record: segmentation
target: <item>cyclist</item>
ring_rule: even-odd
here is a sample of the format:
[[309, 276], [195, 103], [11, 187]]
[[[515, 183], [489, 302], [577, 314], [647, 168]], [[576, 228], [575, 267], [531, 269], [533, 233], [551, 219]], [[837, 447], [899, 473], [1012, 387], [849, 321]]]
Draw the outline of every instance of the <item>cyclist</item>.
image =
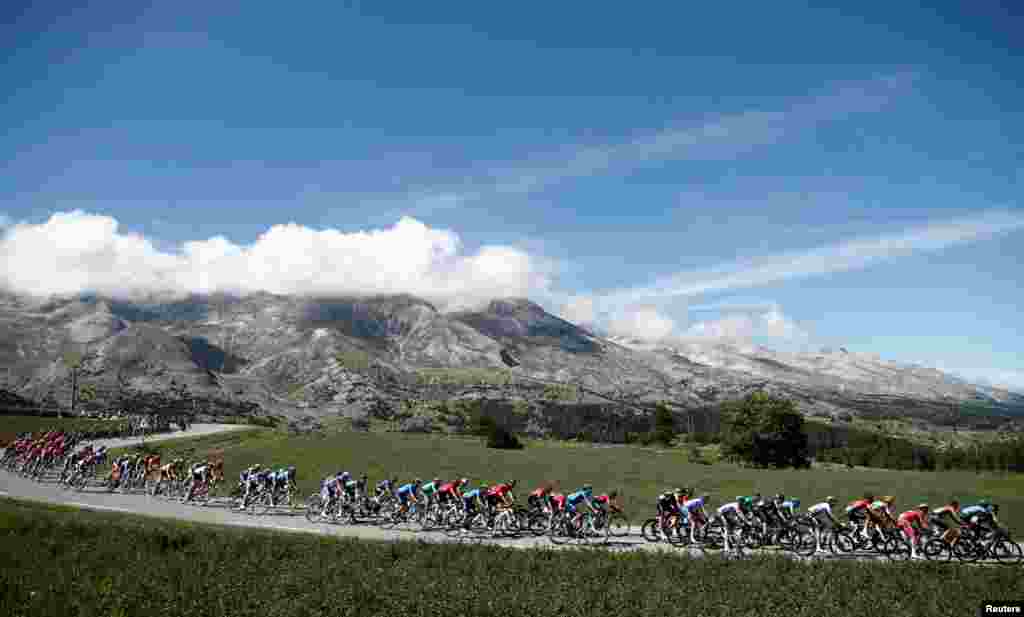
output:
[[395, 496], [394, 492], [397, 486], [397, 477], [390, 479], [386, 478], [377, 483], [376, 488], [375, 497], [380, 499], [386, 496], [394, 498]]
[[724, 547], [727, 552], [729, 549], [729, 541], [733, 531], [744, 523], [747, 519], [747, 515], [745, 512], [745, 505], [742, 499], [725, 504], [718, 508], [717, 513], [722, 520], [724, 527]]
[[607, 515], [609, 508], [617, 510], [617, 506], [613, 503], [618, 497], [618, 490], [613, 490], [608, 493], [600, 495], [594, 498], [593, 502], [596, 509], [594, 513], [599, 513], [602, 515]]
[[871, 503], [868, 510], [868, 521], [866, 526], [869, 530], [869, 534], [874, 533], [878, 533], [878, 530], [895, 526], [896, 522], [892, 514], [892, 507], [895, 501], [895, 496], [886, 496]]
[[494, 514], [499, 511], [512, 507], [514, 496], [511, 492], [516, 485], [516, 480], [509, 480], [508, 482], [494, 486], [488, 489], [485, 494], [486, 501], [490, 511]]
[[996, 517], [998, 507], [993, 505], [985, 499], [974, 506], [969, 506], [963, 509], [960, 513], [962, 518], [968, 521], [972, 527], [985, 531], [993, 530], [998, 524]]
[[861, 499], [850, 502], [846, 508], [846, 513], [849, 521], [858, 529], [858, 533], [864, 537], [867, 537], [868, 510], [871, 504], [874, 500], [874, 496], [868, 493]]
[[552, 488], [551, 483], [546, 483], [530, 493], [527, 501], [529, 509], [547, 513], [548, 508], [544, 507], [548, 500], [548, 496], [551, 494]]
[[694, 534], [696, 529], [704, 525], [708, 519], [705, 507], [710, 501], [710, 495], [703, 494], [699, 497], [688, 500], [683, 504], [683, 509], [687, 516], [690, 539], [691, 543], [695, 541]]
[[816, 552], [823, 552], [821, 545], [821, 536], [823, 531], [839, 527], [839, 524], [834, 517], [832, 513], [832, 507], [837, 503], [837, 499], [832, 496], [828, 496], [825, 501], [811, 506], [808, 510], [815, 524]]
[[459, 480], [445, 483], [441, 485], [437, 492], [438, 501], [442, 504], [447, 504], [453, 500], [456, 504], [462, 497], [462, 488], [469, 483], [468, 478], [460, 478]]
[[929, 504], [920, 504], [915, 509], [904, 512], [900, 515], [897, 521], [898, 525], [907, 537], [911, 545], [911, 559], [917, 558], [917, 548], [919, 541], [919, 537], [918, 533], [920, 529], [927, 529], [928, 525], [927, 515], [929, 511]]
[[398, 488], [396, 495], [400, 503], [400, 508], [399, 512], [403, 514], [407, 511], [410, 500], [415, 504], [418, 503], [416, 495], [422, 483], [421, 479], [417, 478], [412, 482], [404, 485]]
[[674, 517], [678, 515], [678, 506], [676, 496], [677, 489], [667, 489], [657, 496], [656, 503], [656, 512], [659, 523], [659, 527], [664, 528], [674, 525]]
[[[949, 544], [955, 543], [959, 537], [960, 533], [960, 527], [963, 523], [958, 514], [960, 504], [957, 500], [953, 500], [946, 505], [931, 511], [928, 517], [928, 524], [936, 529], [942, 530], [942, 539]], [[952, 525], [946, 522], [951, 521]]]
[[780, 505], [779, 510], [784, 522], [791, 523], [795, 521], [801, 504], [800, 500], [796, 498], [790, 498], [783, 501]]
[[778, 509], [778, 504], [784, 501], [784, 495], [778, 494], [772, 499], [762, 499], [754, 504], [754, 512], [755, 518], [761, 522], [763, 534], [767, 535], [769, 526], [780, 525], [783, 521]]
[[210, 465], [206, 462], [196, 462], [191, 468], [191, 480], [188, 493], [183, 502], [189, 502], [195, 494], [201, 484], [207, 484], [210, 470]]
[[433, 480], [424, 484], [420, 488], [420, 492], [425, 498], [425, 508], [429, 509], [434, 502], [436, 501], [435, 496], [441, 486], [441, 482], [439, 478], [435, 477]]
[[593, 491], [592, 486], [588, 484], [583, 486], [580, 490], [569, 495], [565, 498], [564, 505], [566, 514], [574, 514], [573, 524], [577, 525], [582, 517], [582, 513], [577, 511], [576, 506], [584, 502], [593, 512], [594, 508], [592, 501], [593, 497]]
[[477, 514], [479, 505], [482, 499], [483, 493], [488, 488], [485, 483], [480, 486], [466, 492], [462, 495], [462, 499], [465, 516], [464, 519], [464, 526], [468, 529], [472, 518]]
[[357, 502], [359, 497], [358, 490], [360, 485], [360, 481], [355, 479], [349, 475], [345, 481], [341, 483], [341, 487], [344, 492], [344, 495], [348, 503], [353, 504]]
[[552, 492], [548, 495], [547, 502], [548, 507], [552, 516], [563, 512], [565, 509], [566, 496], [564, 494]]

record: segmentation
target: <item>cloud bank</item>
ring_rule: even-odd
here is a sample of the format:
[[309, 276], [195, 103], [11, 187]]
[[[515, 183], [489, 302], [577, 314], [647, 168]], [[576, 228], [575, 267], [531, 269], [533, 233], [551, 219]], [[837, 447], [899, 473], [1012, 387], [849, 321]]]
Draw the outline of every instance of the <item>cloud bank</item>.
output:
[[237, 245], [222, 236], [186, 242], [176, 252], [159, 251], [149, 239], [135, 233], [121, 231], [115, 218], [78, 211], [55, 213], [44, 224], [15, 224], [0, 235], [0, 286], [16, 292], [39, 296], [91, 292], [122, 298], [226, 291], [241, 294], [257, 292], [321, 296], [411, 293], [456, 309], [501, 296], [527, 296], [546, 293], [551, 281], [551, 269], [545, 260], [510, 246], [485, 246], [471, 254], [464, 253], [459, 236], [451, 231], [431, 228], [407, 216], [389, 228], [348, 234], [332, 229], [317, 230], [291, 223], [273, 226], [250, 245]]

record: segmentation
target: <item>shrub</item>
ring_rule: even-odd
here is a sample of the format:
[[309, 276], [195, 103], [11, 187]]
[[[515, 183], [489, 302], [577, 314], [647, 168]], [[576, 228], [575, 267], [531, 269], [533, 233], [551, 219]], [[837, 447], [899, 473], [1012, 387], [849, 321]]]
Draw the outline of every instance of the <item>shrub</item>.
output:
[[517, 437], [504, 427], [495, 423], [487, 439], [487, 447], [499, 449], [522, 449], [523, 445], [519, 441]]

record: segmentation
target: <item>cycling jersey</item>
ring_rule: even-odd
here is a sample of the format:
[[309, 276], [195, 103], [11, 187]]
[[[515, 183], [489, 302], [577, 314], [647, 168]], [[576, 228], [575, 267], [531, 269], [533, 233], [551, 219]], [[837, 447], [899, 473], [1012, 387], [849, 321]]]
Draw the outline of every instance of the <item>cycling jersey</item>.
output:
[[481, 490], [479, 488], [466, 492], [463, 496], [463, 500], [466, 502], [470, 502], [477, 499], [481, 497]]
[[927, 521], [921, 512], [917, 510], [911, 510], [902, 513], [899, 517], [897, 522], [900, 526], [911, 524], [915, 524], [923, 527], [927, 527]]
[[830, 504], [826, 502], [822, 502], [811, 506], [807, 511], [813, 515], [818, 515], [827, 514], [831, 516], [832, 513]]
[[958, 516], [955, 508], [951, 505], [947, 505], [930, 512], [930, 517], [937, 520], [948, 519], [954, 520], [954, 522], [958, 520]]
[[732, 502], [723, 505], [719, 507], [717, 511], [719, 515], [724, 516], [733, 516], [741, 514], [740, 505], [736, 502]]
[[562, 511], [565, 507], [566, 498], [565, 495], [559, 494], [552, 494], [548, 497], [554, 511]]
[[425, 484], [420, 487], [420, 491], [423, 495], [427, 496], [431, 496], [437, 491], [437, 487], [433, 481], [429, 483]]
[[960, 513], [962, 517], [969, 518], [976, 515], [983, 514], [990, 514], [991, 512], [987, 507], [978, 505], [974, 505], [962, 509]]
[[447, 494], [454, 495], [455, 493], [456, 486], [454, 482], [449, 482], [441, 485], [438, 490], [438, 493], [443, 494]]
[[511, 487], [507, 484], [501, 484], [491, 487], [487, 492], [487, 496], [492, 497], [496, 497], [503, 498], [512, 491]]
[[609, 495], [601, 495], [594, 498], [593, 500], [594, 504], [603, 508], [609, 506], [611, 499]]
[[534, 490], [528, 495], [531, 497], [535, 497], [542, 498], [546, 496], [547, 492], [546, 488], [542, 487]]
[[397, 490], [397, 495], [401, 497], [406, 495], [406, 497], [415, 493], [416, 489], [415, 485], [410, 483], [402, 486]]
[[846, 511], [848, 513], [858, 512], [862, 512], [870, 506], [871, 502], [866, 499], [862, 499], [853, 502], [847, 506]]
[[683, 504], [683, 508], [688, 512], [694, 513], [695, 512], [699, 512], [704, 506], [704, 500], [701, 498], [697, 498], [688, 500]]

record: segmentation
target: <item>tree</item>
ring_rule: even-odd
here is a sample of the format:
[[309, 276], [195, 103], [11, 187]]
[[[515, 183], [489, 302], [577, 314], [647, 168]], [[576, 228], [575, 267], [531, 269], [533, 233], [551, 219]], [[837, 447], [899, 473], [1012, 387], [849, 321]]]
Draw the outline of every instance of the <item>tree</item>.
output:
[[804, 420], [792, 401], [773, 397], [758, 391], [742, 400], [723, 405], [723, 420], [730, 427], [723, 445], [723, 453], [731, 460], [748, 462], [760, 466], [789, 467], [803, 468], [809, 467], [807, 435], [804, 431]]
[[671, 411], [665, 403], [658, 403], [656, 407], [654, 422], [654, 429], [652, 433], [652, 441], [661, 443], [666, 446], [670, 445], [675, 437], [674, 419]]

